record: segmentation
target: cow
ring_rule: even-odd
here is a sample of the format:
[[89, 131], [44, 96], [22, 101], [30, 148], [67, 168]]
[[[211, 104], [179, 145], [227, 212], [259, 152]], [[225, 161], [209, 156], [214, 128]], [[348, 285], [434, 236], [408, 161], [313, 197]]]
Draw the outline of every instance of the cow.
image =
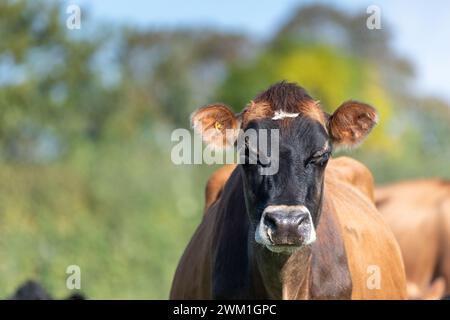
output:
[[[343, 156], [336, 158], [330, 158], [329, 163], [326, 168], [326, 175], [334, 175], [336, 178], [348, 183], [355, 187], [372, 201], [374, 202], [374, 179], [372, 174], [366, 166], [360, 162], [347, 156]], [[219, 198], [226, 182], [233, 171], [236, 168], [237, 164], [225, 164], [214, 172], [208, 179], [205, 190], [205, 203], [204, 212], [206, 213], [208, 208]]]
[[[279, 157], [271, 157], [269, 162], [249, 145], [244, 142], [242, 154], [257, 157], [257, 163], [246, 162], [238, 164], [227, 181], [218, 200], [209, 207], [183, 254], [175, 273], [170, 294], [170, 299], [404, 299], [406, 295], [406, 282], [401, 254], [394, 236], [370, 200], [355, 188], [331, 175], [325, 175], [325, 169], [334, 148], [350, 148], [361, 143], [378, 121], [378, 114], [372, 106], [356, 101], [346, 101], [331, 115], [324, 112], [319, 102], [314, 100], [302, 87], [292, 83], [280, 82], [258, 95], [241, 113], [235, 114], [225, 104], [213, 104], [198, 109], [191, 117], [192, 123], [207, 144], [222, 147], [232, 146], [242, 133], [231, 139], [224, 133], [233, 130], [242, 131], [267, 129], [279, 131]], [[278, 161], [278, 171], [270, 175], [262, 174], [270, 161]]]
[[[28, 280], [20, 285], [14, 293], [14, 294], [9, 297], [8, 300], [55, 300], [44, 288], [41, 284], [33, 280]], [[84, 300], [86, 299], [84, 295], [80, 293], [75, 293], [70, 295], [62, 300]]]
[[375, 188], [375, 200], [378, 208], [390, 226], [396, 237], [402, 252], [408, 284], [408, 297], [414, 299], [435, 299], [450, 295], [450, 181], [439, 179], [424, 179], [420, 180], [403, 181]]

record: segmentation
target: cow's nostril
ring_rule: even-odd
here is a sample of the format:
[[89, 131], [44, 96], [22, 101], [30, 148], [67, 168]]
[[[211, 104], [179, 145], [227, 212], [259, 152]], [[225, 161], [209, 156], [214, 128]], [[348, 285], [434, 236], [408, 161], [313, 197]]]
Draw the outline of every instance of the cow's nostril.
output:
[[298, 214], [294, 213], [274, 212], [267, 212], [264, 217], [264, 222], [265, 226], [273, 231], [282, 231], [286, 229], [286, 231], [297, 228], [308, 221], [308, 215], [303, 213]]
[[302, 226], [303, 224], [307, 223], [309, 218], [307, 214], [303, 214], [299, 216], [298, 221], [298, 226]]
[[264, 223], [267, 228], [273, 230], [274, 232], [277, 228], [277, 221], [276, 217], [269, 214], [266, 214], [264, 218]]

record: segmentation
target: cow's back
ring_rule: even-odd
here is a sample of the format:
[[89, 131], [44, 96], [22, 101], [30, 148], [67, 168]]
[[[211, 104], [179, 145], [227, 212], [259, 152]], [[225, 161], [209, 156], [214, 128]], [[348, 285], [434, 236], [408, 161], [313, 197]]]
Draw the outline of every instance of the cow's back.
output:
[[[346, 249], [348, 262], [352, 279], [352, 299], [406, 299], [406, 281], [403, 263], [399, 247], [392, 232], [368, 197], [361, 196], [361, 192], [349, 184], [329, 177], [326, 181], [326, 189], [333, 202], [341, 227]], [[379, 289], [377, 285], [377, 276], [381, 278]]]
[[374, 203], [374, 179], [372, 174], [370, 170], [362, 163], [352, 158], [344, 156], [330, 159], [329, 163], [326, 169], [326, 174], [329, 176], [333, 176], [340, 181], [348, 183], [354, 187], [364, 195], [368, 197]]

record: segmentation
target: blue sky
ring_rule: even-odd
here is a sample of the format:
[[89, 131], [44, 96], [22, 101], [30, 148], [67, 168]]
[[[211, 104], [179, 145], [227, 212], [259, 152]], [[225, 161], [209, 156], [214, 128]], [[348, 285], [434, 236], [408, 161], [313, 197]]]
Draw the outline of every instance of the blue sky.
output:
[[[74, 0], [66, 0], [67, 3], [76, 3], [80, 5], [82, 10], [86, 7], [94, 18], [102, 20], [111, 20], [115, 22], [155, 28], [172, 28], [190, 26], [205, 26], [218, 28], [224, 30], [241, 31], [260, 38], [269, 37], [297, 6], [314, 2], [307, 0], [231, 0], [225, 1], [203, 0]], [[386, 22], [391, 26], [393, 33], [393, 44], [399, 54], [408, 58], [415, 66], [417, 77], [417, 88], [420, 93], [438, 95], [450, 102], [450, 82], [448, 78], [450, 73], [450, 1], [444, 0], [415, 1], [399, 0], [394, 1], [384, 0], [379, 1], [351, 0], [322, 0], [321, 3], [329, 4], [350, 12], [365, 11], [368, 6], [372, 4], [378, 5], [381, 9], [382, 23]]]

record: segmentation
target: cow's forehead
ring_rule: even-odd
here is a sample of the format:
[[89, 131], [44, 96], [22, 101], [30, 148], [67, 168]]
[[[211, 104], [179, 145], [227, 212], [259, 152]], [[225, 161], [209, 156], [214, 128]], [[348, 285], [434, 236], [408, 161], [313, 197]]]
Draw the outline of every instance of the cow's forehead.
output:
[[279, 137], [279, 146], [288, 148], [300, 152], [312, 150], [324, 149], [324, 150], [328, 148], [330, 137], [322, 124], [316, 120], [301, 114], [294, 117], [289, 116], [282, 119], [264, 118], [250, 121], [246, 130], [267, 130], [267, 134], [260, 137], [264, 139], [266, 137], [270, 142], [271, 140], [272, 130], [277, 130]]
[[297, 101], [293, 108], [292, 106], [281, 108], [277, 108], [267, 101], [251, 101], [247, 106], [242, 113], [242, 127], [246, 128], [249, 123], [256, 120], [271, 120], [275, 122], [281, 121], [288, 124], [292, 122], [288, 120], [291, 120], [298, 117], [303, 118], [308, 118], [319, 123], [326, 129], [326, 116], [319, 103], [319, 102], [312, 99], [301, 101]]

